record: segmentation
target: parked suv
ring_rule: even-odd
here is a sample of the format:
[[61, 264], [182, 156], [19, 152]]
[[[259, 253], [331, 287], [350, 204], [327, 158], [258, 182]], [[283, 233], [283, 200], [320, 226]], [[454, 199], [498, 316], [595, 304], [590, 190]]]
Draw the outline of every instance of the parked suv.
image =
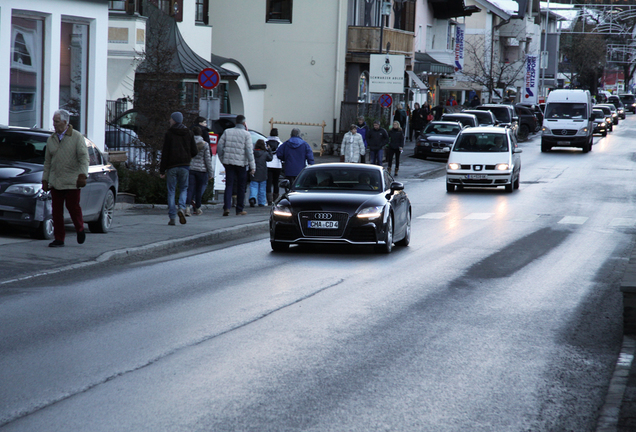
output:
[[478, 110], [491, 111], [495, 116], [499, 122], [498, 126], [502, 127], [506, 127], [510, 128], [516, 139], [518, 132], [518, 118], [515, 113], [514, 109], [511, 105], [503, 104], [485, 104], [474, 108]]
[[625, 111], [629, 111], [635, 114], [636, 114], [636, 96], [632, 94], [621, 94], [623, 95], [619, 95], [619, 97], [621, 101], [624, 105], [624, 109]]
[[462, 113], [473, 114], [477, 117], [480, 126], [497, 126], [498, 122], [494, 115], [491, 111], [485, 111], [473, 109], [468, 110], [463, 110]]

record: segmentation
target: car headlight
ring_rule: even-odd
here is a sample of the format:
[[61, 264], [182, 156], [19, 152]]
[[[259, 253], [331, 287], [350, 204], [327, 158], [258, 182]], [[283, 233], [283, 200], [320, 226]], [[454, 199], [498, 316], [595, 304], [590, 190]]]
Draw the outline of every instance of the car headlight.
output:
[[551, 130], [548, 128], [544, 126], [543, 128], [542, 126], [542, 132], [546, 134], [552, 134]]
[[42, 185], [38, 183], [28, 183], [26, 184], [15, 184], [8, 187], [5, 191], [5, 193], [9, 193], [26, 196], [34, 196], [44, 191], [42, 189]]
[[587, 135], [588, 129], [587, 127], [584, 127], [580, 129], [577, 134], [580, 135]]
[[381, 217], [383, 209], [383, 206], [371, 206], [373, 207], [368, 207], [364, 208], [358, 213], [357, 217], [360, 218], [376, 218]]
[[273, 213], [278, 216], [287, 217], [291, 217], [292, 215], [291, 207], [287, 205], [276, 204], [276, 205], [273, 210]]
[[449, 163], [448, 165], [448, 169], [451, 170], [459, 170], [461, 166], [460, 165], [459, 163]]
[[500, 163], [495, 166], [495, 170], [499, 170], [503, 171], [508, 170], [510, 169], [510, 165], [507, 163]]
[[612, 122], [612, 118], [611, 117], [607, 117], [606, 120], [607, 124], [608, 123]]

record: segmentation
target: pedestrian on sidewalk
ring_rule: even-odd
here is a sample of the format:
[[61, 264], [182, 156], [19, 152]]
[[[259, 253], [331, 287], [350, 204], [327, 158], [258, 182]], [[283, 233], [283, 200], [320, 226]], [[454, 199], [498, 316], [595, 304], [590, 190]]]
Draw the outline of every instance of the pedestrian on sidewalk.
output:
[[194, 134], [194, 129], [195, 127], [199, 127], [201, 131], [201, 135], [202, 139], [206, 142], [208, 146], [210, 145], [210, 141], [209, 134], [210, 130], [207, 126], [207, 121], [205, 117], [200, 116], [196, 118], [196, 119], [192, 126], [190, 128], [193, 132]]
[[392, 129], [389, 132], [389, 138], [390, 140], [387, 146], [387, 168], [390, 175], [393, 158], [395, 155], [395, 160], [396, 162], [395, 167], [394, 176], [398, 175], [400, 160], [400, 156], [403, 150], [405, 139], [404, 134], [400, 125], [397, 121], [394, 121]]
[[[177, 215], [181, 224], [185, 224], [187, 221], [185, 216], [187, 193], [188, 195], [189, 170], [192, 158], [198, 154], [197, 146], [192, 131], [183, 124], [183, 115], [179, 112], [173, 112], [170, 117], [169, 122], [170, 126], [164, 137], [164, 141], [162, 151], [160, 165], [160, 172], [161, 178], [167, 178], [167, 194], [169, 221], [168, 225], [174, 225]], [[176, 188], [179, 188], [178, 207], [175, 203]]]
[[84, 137], [69, 124], [70, 114], [67, 110], [56, 110], [53, 116], [54, 133], [47, 139], [44, 166], [42, 177], [42, 188], [45, 192], [50, 190], [52, 198], [52, 216], [54, 228], [54, 241], [50, 243], [48, 247], [63, 247], [65, 239], [64, 210], [65, 204], [77, 233], [77, 242], [82, 245], [85, 240], [84, 222], [80, 202], [81, 189], [86, 185], [89, 165], [89, 155]]
[[440, 120], [443, 114], [447, 112], [447, 110], [445, 107], [446, 101], [442, 100], [438, 105], [432, 108], [431, 112], [434, 116], [434, 120], [436, 121]]
[[273, 159], [267, 163], [267, 191], [266, 196], [268, 205], [272, 205], [279, 195], [279, 180], [282, 170], [282, 163], [278, 158], [275, 153], [282, 142], [278, 135], [279, 133], [277, 128], [272, 128], [270, 132], [270, 136], [267, 138], [266, 145], [272, 153]]
[[344, 136], [341, 146], [344, 157], [344, 162], [353, 163], [358, 163], [365, 154], [365, 149], [363, 140], [361, 134], [357, 133], [357, 126], [353, 123], [348, 131]]
[[[187, 194], [187, 199], [186, 216], [195, 215], [200, 215], [203, 213], [201, 208], [202, 204], [202, 198], [210, 178], [214, 178], [214, 169], [212, 163], [209, 144], [205, 142], [202, 136], [202, 129], [195, 125], [192, 129], [196, 146], [198, 151], [197, 155], [191, 160]], [[192, 209], [190, 204], [194, 199], [194, 206]]]
[[284, 172], [285, 178], [289, 179], [292, 185], [296, 177], [305, 166], [314, 164], [314, 159], [313, 152], [309, 144], [300, 137], [300, 130], [297, 128], [293, 128], [291, 132], [291, 137], [277, 148], [276, 154], [279, 159], [284, 162]]
[[387, 131], [383, 128], [380, 127], [380, 122], [375, 119], [372, 130], [371, 128], [367, 134], [368, 148], [370, 154], [369, 161], [370, 164], [374, 164], [382, 166], [383, 158], [383, 148], [389, 143], [389, 137]]
[[236, 123], [235, 127], [226, 129], [219, 140], [217, 147], [217, 155], [220, 161], [224, 166], [226, 174], [226, 180], [224, 196], [223, 216], [229, 216], [230, 209], [232, 208], [232, 193], [235, 182], [237, 195], [236, 208], [236, 215], [245, 215], [248, 213], [244, 209], [246, 185], [247, 185], [247, 168], [249, 165], [249, 171], [252, 176], [255, 171], [255, 164], [251, 136], [245, 124], [245, 117], [239, 114], [236, 118]]
[[267, 202], [266, 194], [267, 182], [267, 163], [273, 159], [272, 151], [268, 149], [264, 140], [258, 139], [254, 147], [255, 172], [252, 176], [250, 184], [250, 195], [249, 202], [251, 207], [254, 207], [258, 201], [258, 206], [264, 206]]
[[365, 153], [361, 154], [360, 161], [361, 163], [365, 163], [365, 155], [367, 152], [368, 144], [367, 139], [367, 135], [369, 128], [365, 121], [365, 120], [364, 116], [360, 116], [358, 117], [357, 126], [357, 133], [360, 134], [363, 140], [365, 149]]
[[409, 133], [409, 141], [412, 141], [414, 136], [415, 136], [416, 141], [424, 127], [426, 123], [426, 118], [425, 118], [427, 114], [424, 109], [420, 107], [420, 104], [416, 102], [414, 105], [414, 108], [411, 115]]
[[394, 121], [398, 121], [402, 130], [404, 130], [406, 125], [406, 121], [408, 117], [406, 112], [404, 109], [402, 104], [401, 103], [397, 105], [397, 108], [394, 114]]

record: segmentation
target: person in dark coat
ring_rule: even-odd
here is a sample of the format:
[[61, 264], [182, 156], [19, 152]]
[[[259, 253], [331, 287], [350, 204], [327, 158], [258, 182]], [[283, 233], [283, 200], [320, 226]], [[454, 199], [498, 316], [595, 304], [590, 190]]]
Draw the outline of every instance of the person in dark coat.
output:
[[[162, 150], [160, 165], [160, 174], [162, 178], [166, 177], [167, 181], [167, 195], [169, 219], [169, 225], [175, 225], [175, 221], [178, 214], [181, 225], [187, 222], [185, 215], [189, 176], [189, 169], [192, 158], [199, 154], [192, 131], [183, 124], [183, 115], [179, 112], [173, 112], [169, 120], [170, 126], [164, 137], [164, 142]], [[177, 186], [179, 188], [178, 209], [175, 203], [175, 195]]]
[[394, 115], [394, 121], [398, 121], [403, 131], [406, 125], [406, 121], [408, 117], [406, 112], [403, 108], [402, 104], [398, 104], [397, 108]]
[[210, 130], [207, 126], [207, 121], [204, 117], [200, 116], [198, 117], [197, 117], [195, 121], [190, 128], [193, 132], [194, 134], [195, 127], [199, 127], [201, 130], [201, 136], [205, 142], [209, 145], [210, 145], [210, 141], [209, 134]]
[[[359, 116], [361, 117], [358, 117], [357, 128], [357, 133], [360, 134], [364, 143], [365, 149], [365, 154], [368, 146], [367, 139], [366, 137], [369, 129], [367, 125], [363, 116]], [[365, 163], [365, 156], [364, 154], [360, 156], [360, 163]], [[341, 150], [341, 154], [343, 154], [342, 149]]]
[[416, 102], [414, 105], [414, 109], [411, 114], [409, 134], [409, 141], [413, 141], [413, 135], [417, 139], [427, 122], [426, 117], [427, 114], [424, 109], [420, 107], [419, 103]]
[[396, 163], [395, 166], [394, 176], [398, 175], [400, 160], [400, 156], [403, 150], [405, 139], [405, 137], [402, 129], [397, 121], [394, 121], [392, 129], [388, 132], [390, 141], [387, 147], [387, 153], [386, 157], [387, 161], [387, 168], [390, 174], [393, 159], [394, 155]]
[[439, 105], [435, 106], [431, 111], [434, 116], [434, 120], [440, 120], [442, 116], [446, 111], [445, 105], [445, 101], [441, 101]]
[[368, 131], [367, 135], [368, 149], [370, 153], [369, 162], [370, 164], [374, 164], [382, 166], [383, 154], [383, 148], [389, 143], [389, 137], [387, 131], [380, 127], [380, 123], [376, 120], [373, 125], [373, 128]]
[[264, 140], [260, 139], [255, 143], [254, 153], [254, 157], [256, 168], [250, 182], [250, 195], [249, 202], [251, 207], [254, 207], [258, 201], [258, 206], [263, 206], [267, 203], [266, 194], [268, 173], [267, 162], [272, 161], [273, 157], [271, 150], [268, 149]]
[[470, 107], [477, 107], [481, 104], [478, 96], [476, 94], [471, 101], [470, 103]]

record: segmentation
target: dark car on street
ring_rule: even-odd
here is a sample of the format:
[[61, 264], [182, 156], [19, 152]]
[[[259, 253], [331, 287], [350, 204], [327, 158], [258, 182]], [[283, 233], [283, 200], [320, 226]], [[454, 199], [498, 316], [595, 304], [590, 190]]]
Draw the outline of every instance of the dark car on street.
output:
[[473, 109], [468, 110], [463, 110], [462, 113], [473, 114], [476, 116], [479, 124], [478, 126], [496, 126], [498, 123], [497, 119], [491, 111], [485, 111]]
[[521, 141], [526, 141], [530, 133], [535, 133], [537, 130], [538, 121], [536, 116], [532, 110], [524, 106], [518, 104], [514, 106], [514, 110], [517, 117], [519, 126], [518, 127], [517, 138]]
[[624, 106], [624, 111], [628, 111], [634, 113], [632, 114], [636, 114], [636, 96], [633, 94], [620, 94], [619, 97]]
[[608, 106], [604, 105], [594, 105], [592, 110], [599, 110], [603, 112], [605, 123], [606, 121], [606, 130], [610, 132], [612, 132], [614, 123], [611, 109]]
[[391, 253], [394, 243], [399, 246], [408, 246], [411, 234], [411, 205], [402, 183], [394, 181], [390, 174], [381, 166], [366, 164], [340, 163], [313, 164], [303, 169], [291, 184], [288, 179], [280, 181], [285, 192], [272, 207], [269, 224], [271, 248], [277, 252], [283, 251], [293, 244], [330, 244], [335, 246], [348, 245], [373, 246], [378, 253]]
[[625, 107], [620, 97], [616, 95], [610, 95], [607, 102], [612, 104], [616, 107], [617, 111], [618, 114], [621, 119], [625, 119], [626, 117], [625, 111]]
[[510, 128], [516, 138], [518, 136], [519, 120], [512, 105], [502, 104], [485, 104], [474, 108], [480, 110], [484, 110], [491, 111], [495, 116], [499, 122], [498, 125], [500, 127], [506, 127]]
[[426, 158], [430, 157], [437, 158], [448, 158], [451, 147], [456, 137], [463, 128], [462, 124], [455, 121], [433, 121], [427, 124], [427, 125], [418, 138], [414, 150], [414, 156]]
[[[0, 224], [27, 228], [34, 238], [49, 239], [53, 238], [53, 229], [50, 193], [42, 190], [41, 186], [45, 155], [46, 141], [52, 132], [45, 130], [0, 126]], [[118, 189], [118, 178], [117, 171], [92, 141], [85, 139], [89, 155], [89, 173], [86, 186], [82, 189], [80, 201], [83, 217], [91, 232], [102, 233], [108, 232], [112, 223]], [[67, 223], [71, 221], [65, 209], [65, 218]]]
[[544, 117], [543, 112], [539, 106], [540, 105], [534, 104], [530, 104], [520, 103], [516, 106], [529, 109], [534, 115], [536, 119], [536, 125], [535, 129], [530, 132], [537, 132], [541, 129], [543, 122]]
[[608, 131], [609, 127], [603, 110], [599, 109], [592, 109], [592, 118], [594, 122], [594, 127], [593, 134], [600, 134], [604, 137], [607, 136]]
[[463, 112], [459, 113], [451, 113], [443, 114], [440, 121], [455, 121], [461, 123], [465, 127], [475, 127], [479, 126], [479, 122], [477, 118], [474, 114]]

